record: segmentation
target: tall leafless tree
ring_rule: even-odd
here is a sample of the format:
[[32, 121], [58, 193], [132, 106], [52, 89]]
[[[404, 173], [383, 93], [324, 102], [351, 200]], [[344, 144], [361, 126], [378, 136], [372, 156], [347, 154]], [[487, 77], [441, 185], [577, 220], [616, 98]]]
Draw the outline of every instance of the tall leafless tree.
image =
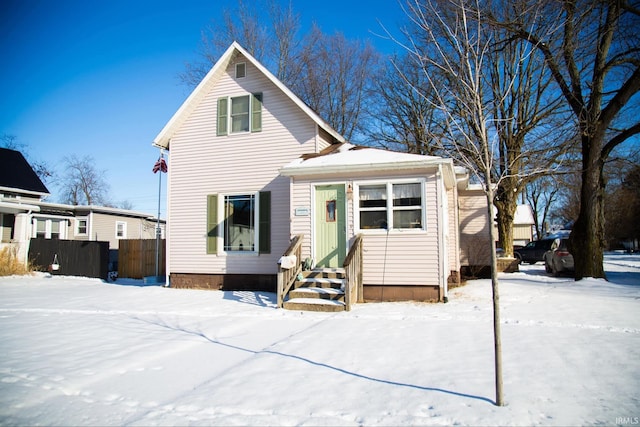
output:
[[201, 52], [202, 62], [188, 64], [184, 73], [180, 77], [184, 83], [194, 87], [200, 81], [225, 49], [235, 40], [269, 69], [280, 80], [330, 124], [337, 131], [349, 140], [362, 132], [362, 117], [370, 99], [366, 95], [378, 65], [378, 54], [371, 44], [348, 39], [341, 33], [326, 35], [315, 24], [305, 37], [299, 36], [300, 18], [290, 5], [285, 7], [274, 0], [264, 0], [249, 4], [239, 1], [237, 9], [225, 11], [223, 21], [213, 25], [203, 33]]
[[[494, 218], [494, 182], [495, 138], [490, 131], [495, 125], [491, 107], [485, 102], [486, 88], [483, 77], [494, 41], [491, 32], [481, 23], [478, 4], [469, 9], [465, 0], [453, 0], [449, 2], [429, 0], [407, 3], [407, 14], [419, 31], [407, 33], [408, 42], [404, 46], [412, 54], [416, 65], [423, 71], [429, 92], [425, 98], [433, 94], [434, 107], [439, 110], [449, 138], [433, 141], [440, 145], [440, 149], [448, 152], [465, 166], [483, 185], [487, 201], [487, 218]], [[490, 245], [487, 249], [491, 255], [491, 278], [493, 298], [494, 349], [496, 405], [504, 405], [502, 371], [499, 289], [497, 271], [497, 256], [494, 246], [495, 232], [493, 227], [488, 227], [490, 235]], [[422, 88], [413, 88], [419, 92]]]
[[107, 198], [109, 187], [105, 175], [106, 172], [96, 169], [95, 164], [95, 160], [90, 156], [86, 156], [82, 158], [73, 155], [63, 158], [63, 164], [64, 170], [59, 183], [62, 202], [74, 205], [89, 205], [96, 204], [109, 205]]
[[570, 109], [577, 127], [581, 149], [581, 175], [580, 210], [570, 238], [570, 248], [574, 256], [577, 280], [587, 277], [605, 278], [603, 259], [605, 243], [604, 234], [604, 207], [606, 180], [603, 172], [605, 163], [613, 149], [640, 132], [638, 110], [640, 79], [640, 10], [638, 3], [623, 0], [564, 0], [560, 1], [539, 1], [545, 8], [545, 17], [560, 17], [537, 25], [496, 18], [495, 23], [508, 30], [513, 36], [529, 42], [544, 59], [566, 104]]
[[[366, 134], [370, 141], [386, 149], [424, 155], [438, 155], [438, 146], [431, 141], [435, 138], [441, 138], [443, 131], [438, 118], [438, 111], [429, 93], [429, 88], [425, 81], [423, 72], [414, 65], [414, 61], [405, 55], [393, 57], [382, 69], [380, 75], [374, 81], [371, 95], [380, 101], [376, 103], [376, 108], [372, 110], [373, 116], [368, 122], [368, 127]], [[414, 88], [421, 88], [420, 93]]]

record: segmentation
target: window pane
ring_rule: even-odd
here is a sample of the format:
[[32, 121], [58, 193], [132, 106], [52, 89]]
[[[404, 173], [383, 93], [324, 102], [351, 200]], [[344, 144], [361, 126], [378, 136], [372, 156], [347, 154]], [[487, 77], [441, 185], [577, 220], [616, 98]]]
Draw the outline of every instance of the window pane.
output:
[[231, 110], [232, 132], [249, 132], [249, 96], [242, 96], [242, 97], [231, 98]]
[[60, 237], [60, 233], [61, 225], [60, 221], [57, 221], [53, 220], [51, 224], [51, 239], [59, 239]]
[[373, 186], [361, 186], [359, 189], [359, 202], [361, 208], [376, 207], [386, 207], [386, 201], [387, 197], [385, 185], [377, 185]]
[[387, 229], [387, 213], [385, 209], [381, 211], [360, 211], [360, 229]]
[[393, 212], [393, 224], [394, 228], [398, 229], [403, 228], [422, 228], [421, 219], [421, 212], [420, 208], [415, 210], [397, 210]]
[[409, 184], [393, 184], [393, 206], [421, 206], [421, 196], [420, 192], [421, 187], [420, 183], [413, 183]]
[[254, 223], [255, 213], [255, 208], [254, 203], [255, 199], [253, 195], [242, 195], [238, 196], [225, 196], [225, 222], [224, 249], [227, 251], [254, 251], [255, 231]]

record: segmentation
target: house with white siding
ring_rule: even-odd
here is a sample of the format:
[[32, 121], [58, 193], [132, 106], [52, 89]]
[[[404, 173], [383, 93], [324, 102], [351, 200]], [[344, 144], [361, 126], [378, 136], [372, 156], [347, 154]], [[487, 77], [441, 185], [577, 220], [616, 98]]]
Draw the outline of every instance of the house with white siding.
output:
[[167, 273], [169, 286], [231, 290], [245, 289], [278, 291], [280, 302], [314, 298], [340, 305], [345, 298], [359, 301], [422, 300], [446, 301], [449, 281], [459, 282], [460, 260], [458, 201], [458, 187], [466, 185], [466, 176], [450, 159], [393, 152], [351, 145], [236, 42], [232, 44], [152, 142], [156, 147], [169, 152], [167, 224]]

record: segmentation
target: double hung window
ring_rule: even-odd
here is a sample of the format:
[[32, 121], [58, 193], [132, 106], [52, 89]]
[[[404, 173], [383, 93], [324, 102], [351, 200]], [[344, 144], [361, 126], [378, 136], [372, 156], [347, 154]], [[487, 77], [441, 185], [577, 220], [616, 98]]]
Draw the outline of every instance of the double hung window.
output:
[[237, 133], [250, 132], [260, 132], [262, 129], [262, 93], [253, 93], [255, 94], [219, 98], [217, 105], [217, 135], [219, 136]]
[[207, 196], [207, 254], [218, 254], [219, 240], [224, 252], [241, 252], [270, 253], [270, 241], [271, 193], [267, 191], [262, 192], [239, 194], [212, 194]]
[[390, 183], [360, 185], [358, 193], [359, 219], [359, 228], [363, 230], [372, 229], [423, 229], [423, 187], [421, 182], [397, 183]]
[[256, 213], [256, 205], [255, 194], [248, 194], [246, 195], [240, 195], [224, 196], [224, 251], [255, 251]]

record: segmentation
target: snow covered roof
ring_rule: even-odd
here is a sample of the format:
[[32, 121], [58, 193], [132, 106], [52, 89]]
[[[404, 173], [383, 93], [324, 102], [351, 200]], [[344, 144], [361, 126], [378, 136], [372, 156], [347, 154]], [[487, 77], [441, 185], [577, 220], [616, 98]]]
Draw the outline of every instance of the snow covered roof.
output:
[[230, 62], [239, 54], [243, 56], [288, 97], [314, 121], [318, 126], [326, 131], [336, 140], [340, 142], [345, 141], [344, 137], [336, 131], [315, 112], [250, 54], [236, 42], [234, 41], [184, 102], [165, 126], [153, 141], [152, 145], [160, 148], [169, 149], [170, 140], [176, 132], [200, 103], [215, 84], [225, 72]]
[[527, 204], [517, 206], [514, 218], [514, 225], [531, 225], [535, 224], [533, 213], [531, 206]]
[[333, 173], [366, 172], [377, 172], [405, 170], [427, 169], [431, 170], [439, 165], [443, 165], [443, 172], [447, 186], [455, 185], [456, 175], [452, 160], [436, 156], [429, 156], [397, 152], [355, 145], [346, 143], [332, 145], [318, 154], [308, 154], [294, 160], [280, 169], [280, 174], [286, 176], [300, 176], [321, 175]]

